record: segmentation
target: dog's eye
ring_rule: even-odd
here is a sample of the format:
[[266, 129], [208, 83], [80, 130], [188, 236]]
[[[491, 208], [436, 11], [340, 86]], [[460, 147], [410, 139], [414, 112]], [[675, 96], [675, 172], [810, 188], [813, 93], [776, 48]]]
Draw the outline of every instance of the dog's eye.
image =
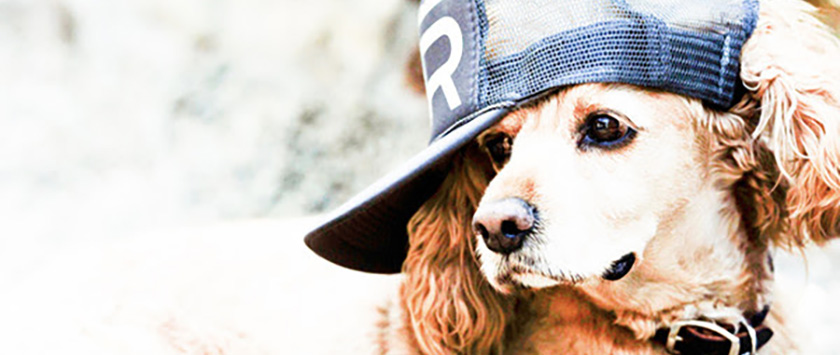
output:
[[619, 120], [606, 114], [598, 113], [588, 118], [582, 129], [582, 133], [581, 146], [615, 147], [626, 142], [635, 135], [635, 131]]
[[496, 170], [500, 170], [508, 160], [510, 156], [512, 147], [512, 138], [505, 134], [500, 134], [485, 141], [485, 148], [492, 160], [494, 166]]

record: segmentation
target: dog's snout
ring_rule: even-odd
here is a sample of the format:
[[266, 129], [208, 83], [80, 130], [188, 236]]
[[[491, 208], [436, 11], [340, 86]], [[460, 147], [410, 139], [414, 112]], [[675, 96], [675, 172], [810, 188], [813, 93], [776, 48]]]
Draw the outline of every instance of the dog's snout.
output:
[[481, 235], [489, 249], [495, 252], [506, 254], [516, 251], [521, 247], [526, 236], [532, 232], [536, 222], [535, 212], [533, 207], [521, 199], [517, 198], [506, 199], [482, 204], [475, 213], [473, 220], [473, 227], [476, 233]]

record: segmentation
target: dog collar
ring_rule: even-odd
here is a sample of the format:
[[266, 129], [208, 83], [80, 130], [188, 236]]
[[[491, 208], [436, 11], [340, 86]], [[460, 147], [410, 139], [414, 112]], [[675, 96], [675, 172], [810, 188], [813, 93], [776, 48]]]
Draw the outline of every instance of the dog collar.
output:
[[753, 354], [768, 342], [773, 335], [773, 331], [763, 323], [769, 311], [769, 304], [761, 311], [749, 317], [744, 317], [745, 321], [740, 324], [739, 331], [733, 331], [713, 322], [705, 320], [685, 320], [676, 322], [666, 328], [660, 328], [652, 339], [656, 343], [664, 346], [669, 353], [685, 355], [732, 355]]

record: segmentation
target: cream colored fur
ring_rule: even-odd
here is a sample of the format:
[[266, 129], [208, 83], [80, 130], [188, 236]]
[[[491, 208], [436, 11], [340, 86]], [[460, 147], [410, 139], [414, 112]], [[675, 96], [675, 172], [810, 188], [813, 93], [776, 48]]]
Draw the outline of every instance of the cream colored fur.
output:
[[[750, 92], [728, 112], [714, 111], [695, 99], [624, 85], [588, 84], [566, 88], [537, 103], [513, 113], [483, 135], [462, 153], [443, 186], [416, 214], [409, 225], [410, 246], [400, 298], [387, 314], [404, 320], [383, 330], [382, 353], [401, 353], [407, 347], [418, 353], [473, 353], [656, 354], [665, 350], [649, 340], [655, 331], [680, 319], [708, 318], [723, 323], [737, 323], [742, 316], [773, 302], [770, 257], [774, 247], [799, 247], [835, 238], [840, 228], [840, 51], [836, 38], [812, 16], [813, 9], [805, 3], [786, 0], [762, 0], [758, 26], [742, 52], [742, 79]], [[510, 197], [520, 198], [538, 208], [541, 226], [520, 251], [504, 257], [490, 250], [471, 232], [472, 213], [482, 204]], [[578, 144], [583, 118], [600, 108], [615, 111], [638, 133], [628, 145], [613, 150], [581, 149]], [[761, 353], [792, 353], [797, 347], [784, 320], [783, 305], [773, 304], [767, 324], [777, 333]], [[514, 137], [510, 162], [495, 171], [481, 150], [484, 138], [500, 131]], [[615, 260], [632, 251], [638, 258], [628, 276], [612, 283], [600, 277]]]

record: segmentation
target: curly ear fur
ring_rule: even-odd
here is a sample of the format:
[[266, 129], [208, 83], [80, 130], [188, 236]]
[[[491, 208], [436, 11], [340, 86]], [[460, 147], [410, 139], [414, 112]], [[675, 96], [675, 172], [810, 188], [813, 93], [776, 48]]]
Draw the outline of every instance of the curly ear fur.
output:
[[508, 300], [494, 290], [484, 279], [479, 269], [475, 251], [475, 243], [471, 225], [472, 216], [490, 177], [482, 165], [476, 161], [477, 152], [471, 149], [455, 159], [448, 176], [436, 194], [420, 208], [410, 221], [408, 228], [410, 244], [407, 258], [402, 266], [405, 279], [400, 293], [418, 346], [425, 354], [468, 353], [485, 354], [502, 352], [502, 339], [510, 308]]
[[789, 221], [789, 232], [775, 242], [784, 246], [803, 246], [810, 240], [820, 244], [840, 234], [840, 127], [840, 68], [837, 64], [840, 59], [840, 46], [837, 39], [828, 28], [814, 17], [815, 8], [805, 3], [786, 0], [761, 1], [761, 11], [756, 29], [742, 50], [741, 78], [749, 91], [747, 100], [733, 110], [749, 111], [749, 105], [757, 112], [757, 119], [749, 122], [756, 127], [752, 135], [758, 144], [766, 145], [775, 157], [775, 164], [781, 176], [779, 182], [787, 186], [784, 208]]

